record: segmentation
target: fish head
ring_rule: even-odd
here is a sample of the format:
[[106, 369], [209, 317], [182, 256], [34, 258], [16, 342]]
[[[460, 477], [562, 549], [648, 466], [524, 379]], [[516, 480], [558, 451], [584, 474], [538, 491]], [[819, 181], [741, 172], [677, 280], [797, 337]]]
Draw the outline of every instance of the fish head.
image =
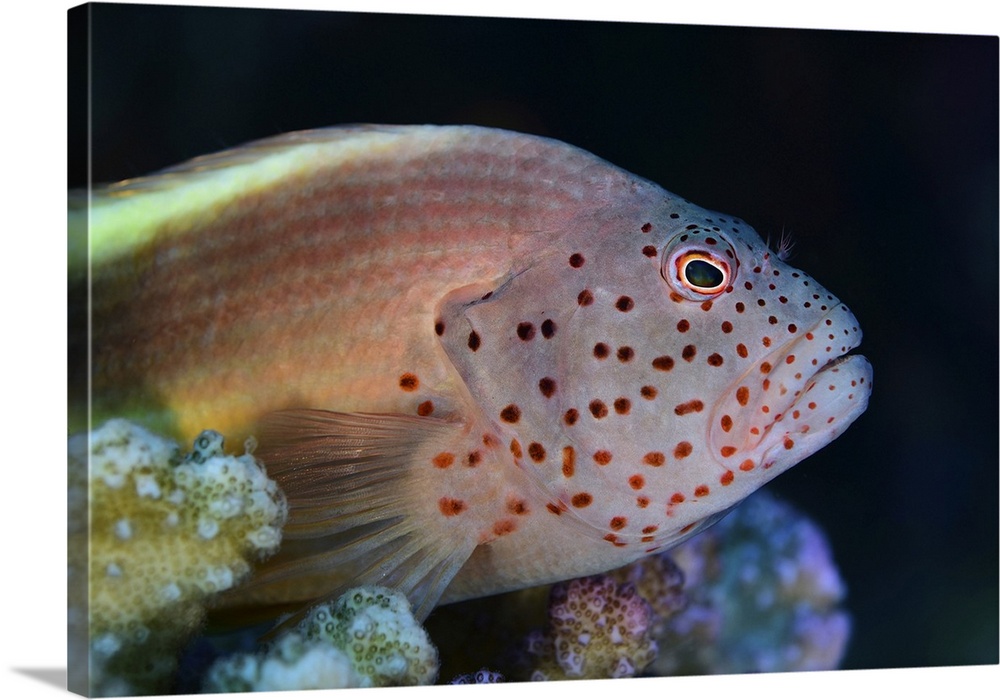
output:
[[654, 188], [633, 206], [606, 209], [570, 223], [568, 234], [553, 237], [544, 250], [481, 295], [451, 298], [438, 311], [453, 332], [441, 339], [470, 392], [508, 446], [518, 466], [529, 473], [551, 513], [577, 523], [583, 532], [614, 545], [658, 551], [708, 525], [760, 486], [830, 442], [865, 410], [871, 387], [871, 367], [862, 356], [844, 356], [862, 340], [858, 322], [845, 305], [805, 273], [780, 260], [745, 222], [697, 207]]

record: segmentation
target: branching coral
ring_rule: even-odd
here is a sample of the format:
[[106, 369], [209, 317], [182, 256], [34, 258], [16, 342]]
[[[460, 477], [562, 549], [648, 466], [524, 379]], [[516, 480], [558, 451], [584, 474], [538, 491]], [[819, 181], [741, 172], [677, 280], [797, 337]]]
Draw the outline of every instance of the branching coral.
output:
[[551, 589], [549, 601], [549, 621], [544, 631], [535, 631], [529, 635], [524, 665], [531, 669], [529, 675], [532, 680], [541, 680], [615, 678], [633, 676], [640, 672], [655, 658], [657, 647], [651, 635], [652, 610], [631, 583], [618, 584], [611, 576], [598, 575], [556, 584]]
[[223, 692], [261, 690], [289, 690], [430, 684], [438, 672], [437, 652], [426, 633], [415, 618], [404, 596], [385, 588], [372, 587], [351, 589], [333, 603], [314, 607], [296, 628], [282, 635], [262, 653], [233, 655], [215, 663], [207, 675], [203, 688], [208, 692]]
[[91, 433], [74, 436], [69, 440], [69, 539], [71, 666], [75, 678], [88, 677], [81, 667], [90, 652], [89, 691], [100, 696], [162, 692], [174, 668], [177, 648], [197, 627], [204, 616], [206, 601], [212, 594], [231, 587], [249, 574], [252, 561], [276, 551], [287, 514], [285, 499], [252, 455], [225, 456], [222, 436], [210, 430], [199, 436], [191, 453], [183, 456], [176, 444], [125, 420], [111, 420]]
[[688, 578], [685, 590], [691, 602], [685, 610], [671, 617], [658, 637], [661, 652], [650, 670], [657, 675], [819, 670], [836, 669], [845, 651], [850, 629], [849, 616], [837, 607], [846, 593], [823, 534], [816, 525], [788, 505], [764, 492], [758, 492], [719, 524], [669, 553]]

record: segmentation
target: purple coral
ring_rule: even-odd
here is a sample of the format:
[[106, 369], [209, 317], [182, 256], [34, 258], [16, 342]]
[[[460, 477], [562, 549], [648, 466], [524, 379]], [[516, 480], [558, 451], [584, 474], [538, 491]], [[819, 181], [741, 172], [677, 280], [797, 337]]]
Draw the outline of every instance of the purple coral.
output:
[[632, 583], [618, 583], [612, 576], [598, 575], [555, 584], [550, 591], [547, 627], [531, 633], [526, 641], [525, 665], [532, 680], [548, 680], [578, 678], [611, 678], [635, 676], [656, 657], [657, 646], [651, 635], [653, 615], [648, 603], [641, 597]]

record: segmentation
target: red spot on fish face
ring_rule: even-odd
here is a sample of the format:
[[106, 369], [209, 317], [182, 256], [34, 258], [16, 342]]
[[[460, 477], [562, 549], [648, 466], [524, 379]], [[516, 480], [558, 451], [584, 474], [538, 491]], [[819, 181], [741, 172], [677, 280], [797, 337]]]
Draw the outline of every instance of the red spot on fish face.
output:
[[620, 362], [626, 363], [632, 360], [634, 356], [634, 351], [631, 347], [627, 346], [623, 346], [618, 348], [617, 353], [617, 357]]
[[686, 441], [681, 441], [675, 446], [673, 454], [676, 459], [682, 459], [690, 455], [693, 450], [692, 444]]
[[709, 487], [703, 484], [696, 487], [694, 492], [695, 496], [700, 498], [708, 495], [710, 491]]
[[605, 450], [600, 450], [595, 452], [593, 456], [593, 460], [600, 466], [605, 466], [610, 463], [612, 459], [612, 455], [609, 451]]
[[652, 226], [651, 223], [647, 222], [642, 225], [641, 230], [644, 233], [648, 233], [652, 230]]
[[618, 531], [624, 528], [627, 524], [627, 518], [623, 516], [616, 516], [610, 519], [609, 526], [612, 530]]
[[640, 508], [645, 508], [649, 506], [650, 501], [648, 497], [643, 496], [639, 496], [636, 500], [636, 505]]
[[693, 345], [688, 345], [683, 348], [682, 353], [682, 358], [690, 363], [696, 355], [696, 347]]
[[675, 414], [679, 416], [694, 412], [700, 412], [704, 407], [702, 400], [695, 399], [685, 403], [677, 405], [674, 410]]
[[557, 328], [555, 322], [550, 319], [546, 319], [541, 325], [541, 331], [544, 338], [549, 339], [553, 337], [556, 332]]
[[717, 367], [721, 366], [724, 362], [723, 357], [718, 353], [713, 353], [707, 358], [707, 362], [710, 366]]
[[574, 408], [570, 408], [565, 412], [564, 417], [564, 422], [568, 425], [574, 425], [577, 421], [579, 416], [579, 412]]
[[721, 329], [724, 333], [728, 333], [732, 332], [733, 328], [732, 323], [728, 321], [724, 321], [721, 325]]
[[419, 386], [419, 380], [416, 375], [409, 373], [403, 373], [399, 379], [399, 386], [404, 391], [411, 392], [416, 390]]
[[467, 345], [473, 352], [477, 351], [480, 346], [481, 342], [479, 335], [476, 331], [470, 332]]
[[437, 336], [442, 336], [445, 330], [445, 325], [442, 320], [438, 320], [435, 322], [434, 329]]
[[685, 497], [681, 492], [676, 492], [670, 497], [669, 502], [671, 504], [679, 504], [685, 501]]
[[687, 332], [690, 328], [690, 322], [685, 319], [680, 319], [677, 324], [677, 330], [682, 333]]
[[438, 502], [440, 512], [447, 517], [455, 516], [463, 512], [467, 508], [463, 501], [454, 498], [442, 497]]
[[749, 400], [749, 390], [746, 386], [742, 386], [737, 389], [736, 395], [736, 399], [741, 406], [746, 406]]
[[568, 478], [573, 476], [575, 472], [575, 449], [571, 446], [565, 446], [562, 451], [562, 472], [564, 476]]
[[598, 342], [593, 349], [593, 354], [595, 358], [603, 360], [608, 357], [610, 353], [610, 349], [608, 345], [602, 342]]
[[602, 419], [608, 415], [608, 410], [605, 404], [596, 398], [589, 403], [589, 409], [595, 419]]
[[544, 377], [539, 382], [539, 390], [546, 398], [550, 398], [556, 391], [556, 384], [555, 380], [549, 377]]
[[720, 450], [721, 455], [724, 457], [729, 457], [736, 453], [737, 448], [733, 446], [723, 446]]
[[783, 446], [786, 450], [790, 450], [794, 446], [794, 442], [791, 438], [786, 437], [783, 442]]
[[731, 484], [734, 479], [734, 475], [732, 471], [727, 470], [720, 478], [720, 482], [723, 486], [727, 486]]
[[622, 415], [626, 415], [630, 413], [631, 402], [626, 398], [622, 397], [615, 400], [613, 405], [615, 410], [617, 414]]
[[497, 522], [493, 525], [492, 532], [498, 537], [504, 536], [513, 532], [517, 529], [517, 527], [513, 520], [505, 519]]
[[482, 440], [484, 446], [491, 449], [496, 447], [500, 444], [498, 439], [494, 435], [490, 434], [484, 434]]
[[544, 447], [539, 442], [531, 442], [528, 447], [528, 453], [532, 460], [537, 463], [544, 461], [546, 454]]
[[560, 515], [566, 508], [560, 504], [555, 504], [550, 502], [546, 504], [546, 509], [550, 512], [556, 515]]
[[525, 501], [515, 497], [511, 497], [507, 500], [506, 511], [514, 515], [525, 515], [529, 513], [529, 509]]
[[649, 385], [645, 385], [640, 389], [640, 393], [643, 398], [649, 400], [655, 399], [659, 391], [654, 387]]
[[471, 452], [468, 454], [465, 462], [466, 466], [471, 467], [475, 467], [480, 463], [481, 459], [481, 455], [480, 451], [476, 450]]
[[579, 294], [577, 298], [578, 304], [581, 306], [587, 306], [591, 305], [594, 301], [594, 296], [590, 290], [584, 289]]
[[674, 365], [674, 360], [670, 357], [665, 355], [655, 358], [651, 363], [654, 368], [660, 371], [670, 371]]
[[501, 420], [507, 423], [514, 424], [519, 421], [521, 414], [519, 407], [515, 404], [510, 404], [501, 410], [500, 415]]
[[748, 350], [744, 344], [740, 343], [736, 346], [737, 355], [744, 359], [748, 357]]
[[417, 406], [417, 414], [420, 416], [426, 416], [430, 415], [433, 411], [434, 407], [432, 401], [428, 400], [421, 403]]
[[629, 477], [628, 482], [630, 487], [635, 490], [640, 490], [644, 487], [645, 483], [644, 477], [638, 474], [636, 474]]
[[520, 444], [516, 439], [512, 439], [510, 446], [510, 450], [515, 459], [520, 460], [522, 456], [522, 450]]
[[755, 467], [753, 460], [749, 459], [745, 459], [739, 466], [740, 471], [750, 471]]
[[647, 257], [656, 257], [657, 251], [655, 247], [651, 245], [645, 245], [642, 250], [643, 255]]
[[662, 452], [655, 451], [644, 454], [643, 462], [648, 465], [656, 467], [662, 466], [665, 462], [665, 457]]
[[449, 452], [441, 452], [431, 460], [435, 467], [443, 469], [449, 467], [454, 461], [454, 455]]
[[579, 268], [583, 266], [585, 262], [585, 259], [583, 255], [579, 253], [575, 253], [570, 256], [569, 261], [570, 266], [574, 268]]
[[761, 362], [760, 369], [761, 373], [766, 374], [770, 373], [772, 369], [772, 365], [768, 362]]
[[737, 302], [735, 305], [735, 310], [739, 313], [743, 313], [745, 310], [745, 306], [743, 302]]
[[516, 331], [519, 338], [523, 341], [528, 341], [534, 338], [535, 334], [535, 330], [533, 324], [529, 322], [522, 322], [518, 324]]
[[615, 305], [618, 310], [622, 312], [627, 312], [631, 311], [634, 307], [634, 302], [629, 296], [622, 295], [616, 301]]
[[701, 303], [700, 307], [704, 311], [710, 311], [713, 306], [713, 300], [706, 300]]
[[722, 428], [725, 432], [729, 432], [733, 426], [733, 422], [732, 418], [728, 415], [723, 415], [720, 420], [720, 424]]
[[583, 508], [589, 506], [593, 501], [593, 497], [588, 492], [581, 492], [572, 496], [571, 503], [575, 508]]
[[785, 359], [786, 364], [792, 364], [795, 360], [795, 355], [793, 354], [789, 354]]

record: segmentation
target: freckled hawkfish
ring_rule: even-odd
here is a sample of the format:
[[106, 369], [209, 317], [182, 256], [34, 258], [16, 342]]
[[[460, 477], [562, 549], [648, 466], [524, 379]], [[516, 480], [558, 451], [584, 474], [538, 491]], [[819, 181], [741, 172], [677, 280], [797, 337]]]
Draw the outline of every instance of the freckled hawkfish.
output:
[[258, 456], [289, 498], [290, 518], [282, 548], [235, 597], [242, 604], [305, 604], [349, 584], [376, 583], [402, 589], [423, 618], [434, 605], [603, 571], [672, 546], [714, 522], [752, 491], [830, 442], [865, 410], [871, 387], [871, 365], [851, 351], [862, 335], [849, 308], [811, 278], [780, 260], [742, 220], [702, 209], [584, 151], [549, 139], [478, 127], [360, 126], [291, 133], [91, 192], [88, 207], [71, 197], [70, 281], [84, 269], [88, 252], [73, 234], [89, 225], [92, 304], [92, 419], [124, 414], [187, 441], [208, 427], [234, 438], [255, 434]]

